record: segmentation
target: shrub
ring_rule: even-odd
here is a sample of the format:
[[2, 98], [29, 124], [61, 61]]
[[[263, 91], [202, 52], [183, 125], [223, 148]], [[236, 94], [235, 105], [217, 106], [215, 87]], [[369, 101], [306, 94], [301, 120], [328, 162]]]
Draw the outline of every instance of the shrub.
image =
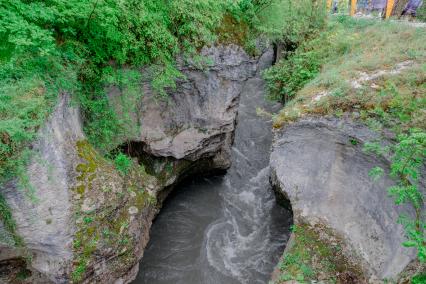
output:
[[260, 29], [271, 38], [281, 42], [287, 46], [296, 45], [296, 46], [324, 27], [326, 23], [327, 15], [325, 1], [321, 0], [301, 0], [297, 1], [287, 0], [276, 0], [264, 6], [259, 14], [260, 24]]
[[119, 171], [124, 175], [126, 175], [130, 169], [132, 165], [132, 161], [129, 157], [122, 153], [118, 153], [114, 159], [114, 163], [117, 170]]
[[321, 64], [322, 58], [321, 53], [316, 50], [303, 50], [301, 47], [295, 54], [290, 56], [288, 59], [284, 59], [280, 61], [275, 65], [264, 72], [264, 78], [267, 82], [269, 94], [269, 98], [285, 103], [294, 98], [296, 94], [305, 84], [311, 80], [318, 74]]
[[[305, 0], [301, 1], [281, 0], [274, 3], [266, 9], [272, 13], [280, 13], [280, 15], [273, 16], [263, 27], [265, 33], [269, 34], [278, 44], [284, 47], [282, 59], [274, 66], [265, 72], [264, 77], [268, 84], [269, 93], [271, 98], [285, 103], [295, 96], [296, 92], [302, 88], [304, 84], [316, 76], [318, 72], [325, 55], [323, 53], [325, 44], [319, 40], [305, 45], [304, 42], [317, 36], [324, 28], [326, 24], [326, 15], [325, 2], [318, 0]], [[282, 8], [277, 8], [279, 4]], [[322, 41], [326, 37], [321, 37]]]
[[[413, 129], [407, 134], [403, 134], [399, 135], [397, 144], [389, 147], [382, 147], [375, 143], [366, 144], [365, 149], [380, 155], [391, 155], [391, 176], [397, 178], [400, 182], [395, 186], [388, 188], [389, 195], [394, 198], [396, 205], [408, 204], [412, 206], [415, 212], [414, 220], [411, 216], [405, 215], [400, 215], [400, 223], [405, 227], [407, 240], [403, 245], [407, 247], [416, 247], [418, 254], [418, 258], [420, 262], [426, 262], [426, 226], [424, 210], [424, 195], [419, 182], [426, 157], [426, 132], [417, 129]], [[369, 174], [376, 179], [385, 172], [376, 167]]]

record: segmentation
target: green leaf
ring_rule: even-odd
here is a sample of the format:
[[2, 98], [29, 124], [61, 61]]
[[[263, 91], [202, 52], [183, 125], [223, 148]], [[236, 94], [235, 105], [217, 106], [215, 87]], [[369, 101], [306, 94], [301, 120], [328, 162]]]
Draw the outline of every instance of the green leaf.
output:
[[404, 245], [402, 246], [409, 247], [414, 247], [418, 244], [416, 242], [412, 241], [406, 241], [402, 243]]
[[384, 170], [382, 168], [378, 167], [375, 167], [369, 171], [369, 175], [373, 180], [374, 181], [378, 181], [382, 176], [383, 178], [384, 172]]

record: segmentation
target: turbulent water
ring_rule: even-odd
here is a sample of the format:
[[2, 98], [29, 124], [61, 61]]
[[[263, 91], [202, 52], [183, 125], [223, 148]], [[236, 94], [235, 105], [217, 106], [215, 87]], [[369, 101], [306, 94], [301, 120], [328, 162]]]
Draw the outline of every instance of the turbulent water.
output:
[[193, 179], [179, 186], [166, 201], [151, 230], [150, 240], [140, 265], [140, 272], [134, 284], [148, 283], [152, 284], [163, 283], [186, 284], [198, 283], [209, 284], [255, 283], [267, 283], [289, 236], [289, 228], [291, 221], [290, 212], [277, 205], [268, 181], [269, 170], [268, 164], [271, 141], [271, 126], [269, 121], [256, 115], [256, 107], [263, 106], [266, 110], [272, 107], [263, 99], [264, 84], [261, 79], [255, 78], [247, 81], [241, 98], [233, 154], [233, 165], [225, 176]]

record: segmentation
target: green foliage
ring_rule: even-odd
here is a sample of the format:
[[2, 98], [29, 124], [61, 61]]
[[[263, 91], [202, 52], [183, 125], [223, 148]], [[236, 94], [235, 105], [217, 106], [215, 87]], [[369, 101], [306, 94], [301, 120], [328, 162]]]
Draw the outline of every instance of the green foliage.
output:
[[83, 218], [83, 222], [86, 224], [89, 224], [93, 222], [93, 218], [89, 216], [87, 216]]
[[[135, 69], [142, 66], [150, 65], [146, 72], [147, 79], [151, 80], [153, 88], [161, 95], [166, 95], [165, 88], [175, 86], [175, 79], [182, 76], [175, 66], [174, 60], [178, 54], [193, 55], [203, 45], [213, 43], [217, 38], [216, 33], [226, 12], [240, 21], [254, 22], [256, 11], [259, 7], [266, 5], [269, 1], [247, 0], [230, 1], [202, 0], [194, 2], [187, 0], [146, 0], [142, 1], [130, 0], [120, 1], [102, 0], [80, 1], [72, 0], [26, 1], [0, 2], [0, 36], [3, 40], [0, 44], [0, 175], [4, 180], [16, 175], [16, 168], [25, 166], [19, 155], [25, 146], [34, 139], [38, 128], [46, 118], [55, 102], [57, 94], [63, 92], [75, 94], [81, 104], [85, 120], [85, 129], [91, 142], [96, 146], [107, 151], [114, 146], [114, 136], [122, 136], [130, 123], [122, 120], [123, 112], [118, 116], [115, 110], [111, 109], [105, 90], [105, 84], [120, 82], [122, 89], [132, 89], [135, 98], [142, 93], [135, 85], [136, 80], [122, 80], [124, 75], [119, 72], [123, 65], [131, 65]], [[134, 79], [138, 79], [134, 72], [126, 71]]]
[[[135, 135], [138, 127], [131, 119], [131, 115], [142, 93], [140, 87], [141, 75], [140, 68], [145, 66], [143, 79], [152, 83], [153, 90], [160, 95], [166, 96], [166, 89], [175, 87], [175, 80], [183, 76], [176, 67], [175, 60], [178, 55], [186, 57], [194, 56], [203, 45], [214, 44], [225, 13], [234, 18], [236, 23], [243, 23], [254, 30], [257, 10], [269, 2], [262, 0], [199, 0], [195, 2], [188, 0], [125, 0], [121, 1], [105, 0], [79, 1], [75, 0], [0, 1], [0, 102], [0, 184], [19, 176], [18, 182], [28, 193], [31, 186], [26, 175], [26, 164], [33, 154], [27, 148], [55, 105], [58, 95], [66, 93], [72, 95], [80, 105], [84, 120], [84, 129], [91, 143], [105, 154], [130, 137]], [[114, 109], [106, 91], [109, 84], [118, 87], [122, 102], [114, 102]]]
[[[68, 59], [65, 55], [60, 57], [56, 56], [36, 57], [31, 57], [31, 55], [14, 54], [6, 63], [0, 64], [0, 184], [6, 180], [19, 174], [17, 169], [23, 168], [25, 159], [22, 152], [27, 144], [35, 138], [38, 128], [44, 121], [56, 101], [56, 95], [66, 89], [72, 92], [76, 89], [75, 72], [73, 68], [59, 63], [60, 61], [67, 65]], [[30, 153], [26, 153], [28, 157]]]
[[422, 284], [426, 283], [426, 274], [420, 274], [415, 276], [414, 276], [411, 281], [411, 284]]
[[[275, 10], [284, 13], [281, 17], [282, 21], [270, 23], [269, 28], [266, 29], [284, 50], [282, 54], [283, 58], [279, 62], [264, 73], [264, 77], [267, 82], [270, 98], [285, 103], [292, 99], [303, 86], [317, 75], [323, 62], [329, 57], [330, 45], [324, 42], [327, 38], [324, 33], [319, 32], [324, 29], [326, 22], [325, 7], [323, 1], [302, 0], [304, 1], [281, 1], [280, 5], [286, 8]], [[305, 41], [310, 38], [315, 38], [311, 41]], [[320, 36], [316, 38], [319, 33]]]
[[281, 60], [277, 64], [265, 71], [264, 78], [268, 82], [269, 98], [285, 103], [294, 98], [297, 92], [309, 81], [315, 77], [318, 73], [321, 65], [321, 60], [325, 57], [321, 57], [321, 51], [316, 49], [310, 50], [306, 50], [298, 49], [295, 54], [286, 59]]
[[260, 24], [259, 30], [261, 30], [271, 38], [282, 43], [288, 47], [297, 46], [305, 40], [315, 34], [325, 26], [327, 15], [325, 1], [321, 0], [301, 0], [297, 1], [287, 0], [275, 0], [262, 6], [261, 11], [259, 14]]
[[[323, 65], [327, 63], [332, 65], [335, 59], [348, 53], [358, 45], [351, 43], [351, 33], [357, 33], [372, 25], [372, 22], [367, 20], [359, 21], [347, 16], [338, 16], [327, 24], [322, 5], [316, 5], [312, 12], [313, 16], [306, 14], [300, 18], [298, 23], [308, 22], [301, 26], [294, 26], [292, 30], [288, 31], [287, 39], [285, 34], [283, 40], [278, 40], [283, 43], [285, 49], [283, 58], [275, 65], [270, 68], [264, 73], [264, 77], [267, 82], [270, 99], [277, 100], [286, 103], [293, 99], [299, 91], [319, 74]], [[341, 94], [343, 92], [336, 88], [335, 95]], [[311, 1], [302, 1], [300, 4], [291, 4], [294, 5], [303, 5], [301, 3]], [[305, 12], [306, 8], [301, 10]]]
[[71, 278], [74, 283], [78, 283], [82, 280], [85, 273], [87, 269], [87, 261], [83, 259], [82, 259], [74, 270], [71, 275]]
[[[380, 22], [371, 20], [351, 18], [346, 16], [337, 16], [330, 19], [327, 29], [300, 45], [293, 55], [303, 54], [305, 46], [311, 46], [308, 50], [321, 53], [313, 59], [319, 58], [320, 69], [313, 79], [295, 85], [291, 74], [280, 75], [279, 65], [291, 64], [291, 57], [287, 59], [290, 63], [277, 63], [276, 71], [268, 82], [272, 97], [279, 99], [286, 93], [287, 82], [291, 82], [289, 86], [297, 86], [301, 88], [295, 95], [296, 99], [288, 102], [286, 106], [274, 119], [274, 126], [279, 127], [285, 122], [294, 120], [303, 115], [336, 115], [351, 112], [356, 112], [358, 117], [377, 131], [386, 128], [398, 133], [414, 127], [420, 128], [424, 126], [425, 115], [423, 110], [426, 106], [426, 91], [425, 76], [426, 49], [423, 43], [426, 39], [426, 29], [409, 27], [391, 22]], [[369, 75], [384, 71], [384, 75], [362, 83], [360, 88], [354, 89], [351, 82], [360, 78], [360, 71]], [[398, 72], [391, 72], [398, 64], [410, 61], [416, 63]], [[323, 36], [324, 40], [316, 40]]]
[[[346, 273], [350, 272], [355, 276], [359, 276], [359, 269], [351, 265], [342, 253], [340, 240], [334, 236], [330, 235], [330, 230], [320, 225], [313, 227], [306, 224], [299, 224], [292, 226], [292, 230], [294, 239], [289, 244], [289, 246], [278, 265], [280, 273], [276, 284], [291, 280], [296, 280], [305, 283], [321, 279], [327, 283], [346, 283], [340, 277]], [[334, 239], [333, 243], [326, 242], [328, 236]]]
[[369, 175], [374, 181], [378, 181], [384, 174], [384, 170], [382, 168], [378, 167], [374, 167], [374, 168], [370, 170]]
[[115, 157], [114, 162], [116, 169], [122, 173], [124, 175], [126, 175], [129, 171], [132, 165], [132, 161], [129, 157], [122, 153], [120, 153]]
[[423, 165], [424, 160], [426, 157], [426, 133], [420, 130], [416, 129], [412, 129], [409, 134], [401, 134], [398, 138], [399, 143], [394, 147], [394, 155], [392, 161], [392, 165], [391, 169], [392, 175], [402, 177], [404, 180], [411, 179], [414, 181], [418, 181], [420, 171]]
[[16, 224], [12, 217], [12, 215], [10, 209], [5, 200], [0, 193], [0, 215], [4, 226], [6, 230], [6, 233], [10, 233], [11, 236], [0, 234], [0, 243], [8, 244], [13, 241], [13, 245], [20, 246], [22, 245], [22, 241], [20, 237], [16, 234]]
[[[420, 172], [423, 168], [426, 157], [426, 132], [417, 129], [413, 129], [407, 134], [402, 134], [398, 136], [398, 143], [393, 146], [380, 148], [377, 143], [371, 143], [364, 149], [377, 154], [392, 154], [390, 175], [399, 179], [399, 183], [393, 186], [388, 189], [389, 195], [393, 197], [396, 205], [409, 204], [414, 208], [415, 214], [415, 218], [405, 215], [400, 216], [399, 222], [404, 226], [406, 231], [407, 241], [402, 244], [406, 247], [414, 247], [417, 249], [419, 261], [426, 262], [426, 230], [425, 213], [423, 209], [424, 199], [423, 189], [421, 189], [419, 181], [420, 176]], [[369, 174], [377, 179], [377, 173], [383, 174], [384, 170], [376, 166]]]

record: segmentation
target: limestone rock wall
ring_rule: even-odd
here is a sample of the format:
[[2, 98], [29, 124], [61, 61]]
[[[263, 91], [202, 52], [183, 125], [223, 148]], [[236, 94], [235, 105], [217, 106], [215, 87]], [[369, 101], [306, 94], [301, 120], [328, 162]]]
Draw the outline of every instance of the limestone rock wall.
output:
[[[35, 283], [129, 283], [138, 272], [138, 264], [149, 238], [149, 230], [153, 219], [161, 206], [161, 202], [179, 178], [190, 173], [228, 168], [230, 164], [229, 154], [232, 142], [240, 93], [246, 80], [272, 62], [273, 50], [267, 50], [260, 58], [251, 58], [238, 46], [204, 48], [201, 53], [212, 63], [201, 71], [192, 64], [181, 62], [181, 68], [187, 79], [177, 82], [176, 90], [170, 92], [170, 100], [158, 101], [145, 83], [142, 83], [145, 90], [136, 112], [131, 114], [133, 121], [139, 128], [138, 135], [131, 133], [126, 140], [122, 140], [123, 145], [137, 145], [136, 149], [127, 149], [133, 158], [133, 166], [127, 175], [120, 174], [111, 162], [100, 155], [87, 140], [83, 132], [83, 124], [78, 107], [71, 103], [68, 95], [62, 95], [55, 110], [39, 132], [39, 138], [33, 145], [33, 154], [27, 171], [34, 198], [30, 199], [19, 189], [13, 180], [0, 190], [12, 210], [13, 217], [17, 224], [17, 232], [26, 246], [17, 249], [9, 244], [0, 244], [0, 267], [26, 261], [27, 267], [32, 273], [26, 281]], [[116, 88], [110, 87], [110, 98], [113, 106], [122, 93]], [[146, 155], [153, 162], [155, 170], [150, 171], [143, 164]]]
[[400, 213], [412, 214], [409, 207], [397, 207], [385, 190], [395, 182], [388, 177], [376, 182], [367, 175], [372, 167], [379, 166], [389, 170], [389, 161], [365, 153], [362, 149], [365, 142], [374, 140], [377, 136], [365, 126], [348, 121], [338, 119], [308, 118], [288, 125], [276, 133], [271, 159], [272, 182], [285, 197], [290, 200], [294, 215], [295, 224], [321, 225], [331, 229], [333, 235], [339, 236], [344, 244], [343, 250], [347, 258], [362, 268], [365, 279], [393, 279], [416, 257], [416, 251], [402, 247], [401, 243], [405, 240], [403, 227], [396, 222]]

